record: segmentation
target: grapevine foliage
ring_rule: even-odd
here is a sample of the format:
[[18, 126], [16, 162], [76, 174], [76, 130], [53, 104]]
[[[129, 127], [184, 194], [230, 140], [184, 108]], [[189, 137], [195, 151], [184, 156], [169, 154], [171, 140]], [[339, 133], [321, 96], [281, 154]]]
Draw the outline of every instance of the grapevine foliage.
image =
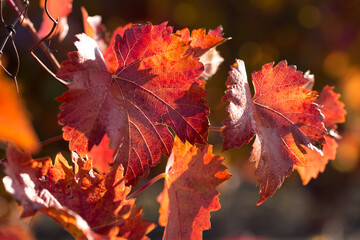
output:
[[[24, 208], [22, 217], [31, 216], [39, 211], [51, 217], [77, 239], [147, 239], [147, 235], [156, 225], [142, 218], [142, 209], [135, 204], [135, 198], [130, 194], [141, 178], [146, 177], [150, 170], [160, 162], [161, 155], [168, 156], [168, 164], [162, 176], [166, 179], [164, 189], [158, 198], [160, 205], [159, 225], [165, 227], [163, 239], [202, 239], [202, 231], [210, 229], [210, 212], [221, 209], [216, 187], [230, 178], [221, 156], [214, 155], [207, 139], [209, 127], [205, 85], [223, 60], [215, 48], [225, 42], [221, 26], [208, 32], [204, 29], [174, 31], [166, 22], [156, 26], [150, 23], [130, 24], [117, 28], [109, 40], [99, 15], [91, 18], [83, 7], [84, 33], [78, 34], [75, 44], [77, 51], [68, 53], [68, 59], [62, 62], [56, 76], [65, 82], [68, 90], [56, 99], [61, 103], [58, 119], [63, 131], [63, 139], [69, 142], [72, 165], [59, 153], [53, 162], [50, 158], [35, 159], [30, 155], [41, 148], [21, 103], [15, 99], [17, 93], [4, 74], [0, 74], [1, 103], [0, 112], [0, 138], [7, 143], [4, 184], [6, 189]], [[304, 74], [285, 62], [265, 64], [261, 70], [251, 75], [255, 93], [251, 95], [244, 62], [236, 59], [226, 82], [227, 90], [223, 99], [227, 104], [228, 117], [224, 120], [221, 134], [224, 138], [223, 150], [240, 147], [255, 138], [250, 159], [255, 164], [260, 196], [258, 206], [274, 193], [295, 168], [305, 185], [324, 170], [328, 161], [335, 158], [338, 138], [337, 124], [345, 121], [344, 105], [331, 87], [325, 86], [320, 94], [312, 90], [314, 77], [308, 73]], [[72, 9], [72, 0], [60, 5], [53, 1], [48, 10], [60, 17], [58, 33], [61, 40], [66, 36], [68, 26], [65, 20]], [[52, 26], [44, 12], [44, 20], [38, 33], [39, 37], [44, 37]]]

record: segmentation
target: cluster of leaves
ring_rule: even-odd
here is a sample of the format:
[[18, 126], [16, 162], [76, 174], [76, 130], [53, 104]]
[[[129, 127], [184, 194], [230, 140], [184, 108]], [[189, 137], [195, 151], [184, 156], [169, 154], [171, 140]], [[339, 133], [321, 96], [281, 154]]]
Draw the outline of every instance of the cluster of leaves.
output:
[[[203, 230], [210, 229], [210, 212], [220, 209], [216, 187], [231, 177], [222, 164], [223, 158], [212, 154], [212, 146], [207, 143], [209, 109], [204, 98], [206, 80], [214, 74], [222, 59], [214, 48], [225, 41], [221, 26], [207, 33], [203, 28], [191, 32], [187, 29], [175, 31], [165, 23], [156, 26], [149, 23], [126, 25], [115, 30], [111, 39], [107, 39], [99, 16], [89, 17], [86, 10], [82, 8], [85, 33], [77, 35], [77, 51], [68, 53], [68, 60], [64, 61], [56, 76], [65, 81], [68, 89], [63, 95], [57, 98], [61, 103], [58, 119], [63, 128], [63, 138], [69, 142], [73, 166], [59, 153], [54, 162], [49, 158], [33, 159], [30, 154], [39, 147], [28, 123], [19, 123], [14, 120], [24, 121], [25, 116], [15, 113], [20, 106], [8, 106], [0, 110], [0, 116], [6, 119], [0, 125], [0, 136], [8, 142], [5, 170], [7, 175], [3, 180], [6, 190], [13, 195], [24, 208], [22, 217], [31, 216], [39, 211], [51, 217], [77, 239], [147, 239], [146, 234], [154, 228], [154, 224], [141, 219], [142, 211], [129, 193], [139, 180], [147, 175], [152, 167], [159, 163], [161, 155], [169, 156], [166, 171], [160, 176], [165, 178], [164, 191], [159, 195], [160, 211], [159, 225], [166, 227], [163, 239], [201, 239]], [[222, 129], [224, 140], [223, 150], [239, 147], [256, 136], [250, 160], [255, 162], [260, 190], [260, 204], [275, 193], [287, 176], [296, 168], [305, 184], [324, 170], [329, 159], [334, 159], [337, 145], [336, 124], [344, 121], [345, 112], [337, 94], [333, 92], [333, 88], [326, 86], [320, 94], [312, 90], [314, 79], [309, 73], [302, 74], [284, 61], [275, 66], [271, 63], [252, 75], [256, 95], [251, 96], [244, 64], [241, 60], [237, 60], [229, 74], [224, 101], [230, 102], [227, 108], [229, 114]], [[62, 17], [59, 23], [60, 37], [66, 30], [66, 16], [72, 10], [53, 6]], [[39, 35], [46, 31], [50, 24], [44, 22]], [[11, 96], [16, 97], [15, 88], [4, 93]], [[14, 100], [6, 96], [6, 102], [19, 103]]]

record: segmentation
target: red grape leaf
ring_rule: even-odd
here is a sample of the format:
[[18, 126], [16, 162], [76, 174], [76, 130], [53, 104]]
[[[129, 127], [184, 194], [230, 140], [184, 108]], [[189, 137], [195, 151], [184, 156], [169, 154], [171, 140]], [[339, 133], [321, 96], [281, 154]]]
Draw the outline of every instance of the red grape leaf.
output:
[[93, 167], [99, 172], [104, 172], [110, 169], [111, 168], [110, 164], [111, 164], [113, 159], [114, 149], [110, 149], [109, 147], [110, 141], [109, 137], [105, 134], [99, 145], [94, 145], [92, 149], [88, 152], [87, 156], [93, 160]]
[[193, 146], [188, 142], [182, 143], [180, 139], [175, 136], [174, 147], [171, 155], [169, 158], [167, 167], [167, 175], [165, 179], [165, 184], [164, 191], [159, 195], [158, 200], [161, 203], [159, 223], [161, 226], [165, 226], [165, 231], [163, 239], [202, 239], [202, 231], [210, 229], [210, 212], [219, 210], [221, 207], [218, 198], [219, 193], [215, 189], [218, 185], [230, 178], [230, 174], [225, 171], [226, 167], [222, 164], [223, 158], [212, 154], [212, 145], [200, 147]]
[[15, 143], [21, 147], [21, 148], [29, 150], [33, 152], [39, 149], [38, 140], [34, 131], [31, 125], [28, 114], [16, 90], [15, 83], [8, 78], [4, 74], [3, 69], [0, 69], [0, 139], [6, 141], [11, 141]]
[[[55, 33], [55, 34], [59, 34], [59, 38], [61, 42], [66, 36], [68, 32], [69, 27], [67, 21], [67, 16], [71, 13], [72, 9], [72, 4], [73, 0], [57, 1], [59, 0], [49, 0], [47, 3], [47, 8], [52, 17], [55, 19], [59, 18], [57, 27]], [[53, 22], [52, 21], [47, 15], [45, 11], [45, 0], [40, 0], [40, 6], [43, 10], [44, 8], [43, 16], [43, 20], [41, 24], [40, 28], [38, 32], [38, 37], [42, 38], [49, 34], [53, 26]]]
[[306, 166], [301, 167], [297, 166], [295, 167], [299, 174], [301, 178], [304, 186], [313, 178], [317, 178], [318, 174], [324, 172], [326, 166], [329, 160], [334, 160], [336, 155], [336, 150], [338, 145], [335, 138], [338, 138], [338, 134], [336, 132], [337, 127], [337, 123], [341, 123], [345, 121], [346, 112], [344, 109], [344, 103], [338, 100], [340, 98], [340, 94], [334, 92], [333, 87], [325, 86], [321, 92], [316, 102], [321, 108], [321, 112], [325, 118], [323, 122], [328, 131], [328, 135], [325, 136], [326, 142], [323, 146], [322, 155], [316, 151], [307, 150], [306, 159]]
[[161, 153], [169, 156], [173, 142], [173, 137], [168, 128], [169, 126], [183, 140], [187, 140], [192, 143], [206, 143], [208, 122], [207, 117], [209, 111], [203, 98], [206, 94], [203, 81], [197, 79], [203, 70], [202, 64], [191, 55], [185, 55], [190, 44], [172, 33], [172, 29], [165, 24], [153, 26], [149, 23], [141, 25], [134, 25], [129, 29], [125, 30], [124, 36], [117, 35], [114, 48], [118, 61], [118, 68], [113, 75], [106, 68], [104, 59], [94, 40], [84, 35], [78, 35], [79, 40], [76, 44], [78, 52], [69, 53], [69, 60], [62, 63], [57, 76], [64, 79], [70, 80], [69, 89], [63, 96], [57, 98], [61, 103], [59, 117], [59, 121], [63, 126], [63, 138], [70, 141], [70, 149], [84, 156], [94, 145], [98, 145], [103, 137], [107, 133], [110, 139], [110, 148], [115, 148], [114, 159], [114, 165], [124, 165], [127, 184], [135, 184], [141, 176], [146, 175], [150, 166], [154, 166], [159, 162]]
[[84, 30], [85, 34], [94, 39], [96, 42], [99, 48], [102, 52], [106, 50], [108, 43], [108, 39], [106, 38], [106, 34], [104, 25], [102, 24], [102, 20], [101, 16], [98, 15], [94, 16], [89, 16], [88, 13], [84, 7], [81, 7], [81, 9], [83, 20]]
[[126, 187], [122, 167], [117, 168], [102, 174], [98, 174], [92, 170], [92, 163], [91, 159], [85, 160], [81, 158], [74, 152], [72, 160], [74, 164], [74, 170], [68, 164], [61, 154], [58, 154], [53, 165], [50, 158], [45, 159], [33, 160], [29, 154], [21, 151], [17, 147], [10, 145], [7, 150], [7, 159], [5, 172], [9, 175], [3, 179], [4, 184], [8, 192], [12, 194], [24, 207], [24, 211], [23, 216], [29, 216], [38, 211], [45, 213], [61, 224], [68, 231], [75, 236], [79, 234], [92, 234], [91, 229], [115, 223], [127, 219], [131, 214], [134, 205], [135, 199], [125, 199], [130, 191], [130, 187]]
[[110, 42], [110, 43], [104, 52], [103, 52], [106, 65], [108, 69], [111, 73], [113, 73], [117, 70], [118, 66], [117, 57], [115, 53], [115, 46], [116, 36], [119, 35], [122, 37], [124, 36], [124, 33], [126, 29], [130, 29], [131, 28], [133, 24], [130, 23], [126, 25], [125, 26], [116, 28], [112, 35]]
[[123, 238], [129, 240], [146, 240], [150, 239], [145, 235], [155, 228], [155, 224], [141, 219], [142, 213], [140, 208], [135, 208], [135, 206], [132, 210], [131, 215], [126, 219], [115, 224], [103, 227], [96, 231], [97, 233], [111, 237], [113, 239]]
[[306, 149], [307, 152], [306, 157], [306, 166], [295, 166], [295, 168], [298, 172], [302, 180], [303, 185], [307, 185], [312, 178], [317, 178], [318, 174], [324, 172], [326, 166], [329, 160], [334, 160], [336, 155], [336, 152], [338, 145], [335, 139], [329, 136], [325, 136], [326, 143], [323, 145], [322, 154], [322, 156], [319, 152], [315, 150]]
[[344, 109], [345, 104], [337, 99], [341, 98], [340, 97], [340, 94], [336, 93], [333, 91], [334, 87], [326, 86], [325, 86], [321, 92], [318, 99], [315, 102], [321, 106], [321, 112], [325, 117], [324, 121], [325, 127], [329, 130], [331, 129], [336, 130], [337, 128], [337, 123], [341, 123], [345, 122], [345, 118], [346, 112]]
[[175, 33], [178, 35], [184, 40], [186, 41], [190, 41], [190, 48], [188, 49], [188, 53], [193, 53], [195, 57], [200, 57], [210, 49], [225, 42], [228, 39], [222, 38], [222, 28], [220, 25], [218, 28], [214, 30], [210, 30], [208, 34], [206, 34], [206, 30], [201, 28], [202, 29], [196, 29], [191, 32], [186, 28], [181, 30], [179, 30]]
[[210, 78], [214, 74], [215, 74], [219, 66], [224, 60], [216, 49], [216, 45], [217, 46], [225, 42], [228, 39], [222, 38], [223, 34], [222, 30], [224, 29], [220, 26], [214, 30], [209, 30], [207, 35], [205, 29], [197, 29], [192, 31], [191, 35], [187, 28], [180, 30], [176, 32], [182, 39], [187, 41], [191, 41], [190, 43], [191, 47], [188, 49], [188, 53], [193, 53], [195, 57], [200, 57], [200, 62], [204, 64], [204, 71], [199, 78], [206, 80]]
[[261, 71], [252, 74], [255, 91], [255, 96], [251, 97], [243, 61], [238, 60], [236, 65], [232, 66], [226, 85], [228, 89], [224, 98], [229, 104], [227, 108], [229, 116], [224, 122], [225, 127], [222, 132], [224, 139], [223, 149], [227, 150], [247, 143], [256, 135], [250, 160], [255, 162], [258, 181], [260, 197], [258, 205], [274, 194], [284, 180], [293, 170], [294, 165], [304, 166], [306, 163], [304, 145], [312, 149], [316, 146], [320, 146], [324, 141], [325, 129], [322, 122], [323, 118], [315, 101], [317, 97], [311, 91], [302, 87], [310, 80], [296, 70], [295, 66], [288, 66], [285, 60], [274, 67], [272, 62], [263, 66]]

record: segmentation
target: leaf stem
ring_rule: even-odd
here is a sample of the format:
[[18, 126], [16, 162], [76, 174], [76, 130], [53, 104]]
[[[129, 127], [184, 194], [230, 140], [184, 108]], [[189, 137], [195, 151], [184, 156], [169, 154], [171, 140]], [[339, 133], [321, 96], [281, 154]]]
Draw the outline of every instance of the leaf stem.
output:
[[209, 126], [208, 129], [209, 131], [220, 132], [221, 132], [224, 127], [223, 126], [221, 127], [213, 126]]
[[53, 137], [45, 140], [39, 143], [39, 146], [42, 147], [43, 147], [58, 141], [63, 140], [63, 136], [62, 135], [58, 135], [58, 136]]
[[127, 199], [133, 198], [134, 197], [141, 192], [159, 180], [166, 177], [167, 175], [167, 173], [162, 173], [153, 178], [144, 185], [139, 188], [135, 191], [129, 195], [128, 194]]
[[[38, 145], [39, 147], [43, 147], [53, 143], [59, 141], [63, 139], [62, 135], [58, 135], [58, 136], [53, 137], [45, 140], [39, 143]], [[0, 165], [2, 165], [4, 161], [5, 163], [7, 160], [6, 156], [5, 158], [0, 159]], [[47, 158], [43, 158], [39, 160], [39, 159], [36, 161], [42, 161], [44, 159], [49, 159]]]

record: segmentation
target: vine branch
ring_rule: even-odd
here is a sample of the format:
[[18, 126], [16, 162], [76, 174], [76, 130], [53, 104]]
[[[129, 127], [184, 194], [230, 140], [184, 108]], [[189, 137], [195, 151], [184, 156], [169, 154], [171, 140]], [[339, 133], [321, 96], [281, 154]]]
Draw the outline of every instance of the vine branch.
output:
[[159, 180], [166, 177], [169, 174], [165, 173], [162, 173], [157, 176], [153, 178], [144, 185], [139, 188], [135, 191], [127, 196], [127, 199], [133, 198], [134, 197], [141, 192]]
[[[32, 22], [27, 16], [28, 15], [24, 15], [22, 21], [22, 23], [23, 27], [27, 29], [30, 33], [35, 42], [39, 43], [39, 46], [53, 66], [57, 71], [60, 67], [60, 65], [56, 58], [51, 51], [43, 41], [41, 41], [41, 40], [37, 34], [37, 31], [34, 26]], [[24, 8], [23, 3], [19, 0], [7, 0], [9, 3], [17, 13], [20, 17]]]

